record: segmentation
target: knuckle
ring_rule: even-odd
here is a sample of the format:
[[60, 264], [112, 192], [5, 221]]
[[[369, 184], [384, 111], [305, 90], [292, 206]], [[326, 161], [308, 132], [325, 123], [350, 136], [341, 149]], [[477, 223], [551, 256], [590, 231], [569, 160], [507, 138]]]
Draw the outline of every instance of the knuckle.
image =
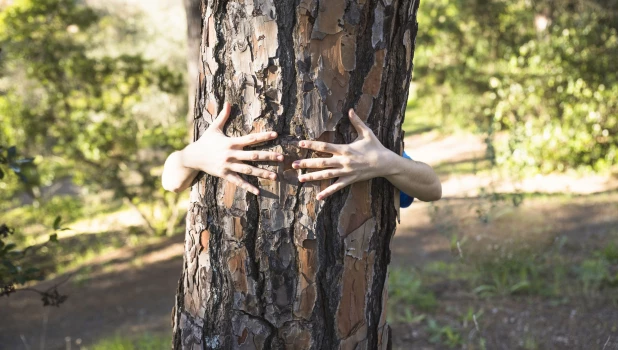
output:
[[259, 154], [257, 152], [253, 152], [251, 156], [251, 159], [254, 160], [258, 160], [259, 158]]
[[231, 152], [225, 152], [223, 155], [223, 159], [225, 162], [229, 162], [233, 160], [233, 157]]
[[326, 160], [322, 160], [321, 162], [320, 160], [320, 165], [323, 169], [324, 168], [327, 166], [327, 162]]

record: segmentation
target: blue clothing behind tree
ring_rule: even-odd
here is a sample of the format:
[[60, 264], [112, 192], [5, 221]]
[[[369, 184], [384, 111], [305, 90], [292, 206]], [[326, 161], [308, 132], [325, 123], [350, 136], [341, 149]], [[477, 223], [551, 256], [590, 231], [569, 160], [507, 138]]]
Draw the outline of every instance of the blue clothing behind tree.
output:
[[[400, 191], [400, 207], [406, 208], [409, 207], [413, 202], [414, 200], [415, 199], [402, 191]], [[405, 150], [403, 153], [403, 157], [407, 159], [412, 159], [406, 154]]]

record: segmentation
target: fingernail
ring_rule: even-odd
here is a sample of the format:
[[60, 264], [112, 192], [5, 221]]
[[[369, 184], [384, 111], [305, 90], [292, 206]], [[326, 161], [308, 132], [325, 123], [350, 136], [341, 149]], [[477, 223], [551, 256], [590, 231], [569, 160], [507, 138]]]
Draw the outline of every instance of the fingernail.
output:
[[298, 144], [302, 147], [306, 146], [305, 145], [305, 142], [302, 142], [302, 141]]
[[270, 178], [273, 180], [277, 179], [276, 178], [276, 173], [275, 175], [274, 173], [270, 175]]
[[284, 160], [284, 156], [283, 155], [279, 155], [278, 157], [277, 155], [277, 159], [280, 161], [283, 161]]
[[269, 135], [272, 137], [277, 137], [277, 133], [275, 132], [273, 132]]
[[297, 167], [301, 164], [300, 163], [299, 161], [294, 161], [292, 165], [294, 166], [292, 167]]
[[298, 177], [299, 182], [304, 182], [305, 179], [302, 177]]
[[321, 195], [317, 195], [316, 198], [318, 200], [322, 200], [323, 197]]

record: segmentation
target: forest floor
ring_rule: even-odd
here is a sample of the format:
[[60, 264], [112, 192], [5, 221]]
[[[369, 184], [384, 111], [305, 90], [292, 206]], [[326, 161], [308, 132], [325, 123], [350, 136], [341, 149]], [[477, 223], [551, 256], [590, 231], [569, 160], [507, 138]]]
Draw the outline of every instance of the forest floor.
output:
[[[618, 349], [618, 195], [616, 179], [597, 176], [554, 175], [518, 181], [491, 173], [483, 159], [483, 144], [478, 139], [463, 135], [441, 138], [425, 134], [407, 139], [408, 152], [413, 158], [431, 163], [441, 175], [444, 186], [444, 199], [435, 204], [416, 202], [409, 208], [401, 210], [401, 224], [391, 244], [392, 254], [389, 294], [389, 316], [395, 349]], [[126, 226], [136, 225], [125, 211], [69, 225], [80, 232], [62, 239], [60, 244], [79, 249], [80, 255], [62, 251], [50, 255], [64, 266], [55, 277], [34, 287], [44, 289], [71, 277], [60, 289], [70, 297], [61, 307], [43, 307], [35, 294], [23, 292], [0, 299], [0, 350], [27, 349], [85, 349], [98, 340], [119, 335], [134, 337], [145, 333], [169, 335], [173, 301], [181, 266], [183, 235], [149, 240]], [[89, 224], [97, 229], [87, 234]]]

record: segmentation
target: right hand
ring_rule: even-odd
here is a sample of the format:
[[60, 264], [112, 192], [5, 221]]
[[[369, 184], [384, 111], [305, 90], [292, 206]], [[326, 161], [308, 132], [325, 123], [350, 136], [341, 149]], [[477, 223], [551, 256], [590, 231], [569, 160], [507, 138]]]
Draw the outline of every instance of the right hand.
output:
[[281, 162], [285, 159], [282, 154], [266, 151], [244, 151], [245, 147], [276, 139], [277, 132], [266, 132], [251, 134], [239, 137], [229, 137], [224, 134], [223, 129], [231, 110], [230, 104], [226, 102], [218, 116], [200, 138], [183, 150], [183, 162], [187, 167], [222, 178], [258, 196], [259, 190], [237, 174], [250, 175], [272, 180], [276, 180], [276, 173], [247, 164], [243, 161], [253, 161]]

